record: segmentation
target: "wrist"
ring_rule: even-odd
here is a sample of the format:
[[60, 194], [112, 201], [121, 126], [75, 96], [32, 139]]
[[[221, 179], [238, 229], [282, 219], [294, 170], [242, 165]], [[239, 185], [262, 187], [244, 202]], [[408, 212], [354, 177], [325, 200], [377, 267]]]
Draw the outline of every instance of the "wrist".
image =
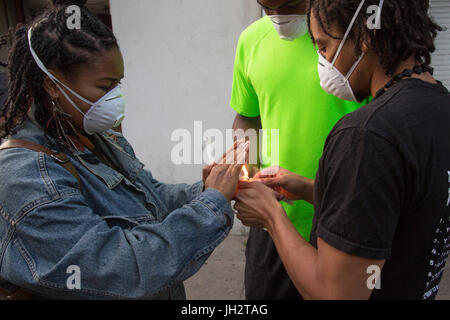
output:
[[265, 229], [270, 233], [268, 234], [273, 235], [279, 227], [279, 226], [287, 216], [285, 211], [281, 204], [277, 202], [277, 204], [274, 208], [274, 209], [269, 211], [268, 217], [265, 224]]
[[304, 198], [304, 200], [312, 204], [314, 204], [314, 190], [315, 180], [311, 179], [307, 179], [307, 187], [305, 191]]
[[224, 192], [225, 191], [218, 189], [220, 188], [210, 187], [205, 187], [205, 191], [203, 192], [206, 192], [208, 190], [212, 190], [216, 191], [222, 195], [229, 203], [232, 201], [232, 197], [230, 198], [231, 197]]
[[300, 194], [298, 194], [298, 196], [299, 200], [303, 200], [313, 204], [314, 200], [314, 181], [313, 179], [305, 178], [307, 177], [298, 176], [299, 184], [304, 187], [301, 188], [302, 190]]

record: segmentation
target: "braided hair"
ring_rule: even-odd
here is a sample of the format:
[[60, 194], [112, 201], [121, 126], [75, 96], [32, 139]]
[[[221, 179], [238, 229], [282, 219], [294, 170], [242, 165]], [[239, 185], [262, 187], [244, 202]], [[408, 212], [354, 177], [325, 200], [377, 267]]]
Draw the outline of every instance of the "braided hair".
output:
[[[387, 75], [392, 76], [397, 66], [403, 61], [412, 56], [425, 66], [431, 65], [431, 55], [435, 50], [434, 41], [438, 32], [443, 29], [433, 21], [428, 14], [429, 4], [426, 0], [385, 0], [382, 10], [381, 19], [381, 29], [372, 30], [367, 27], [368, 16], [364, 14], [371, 5], [379, 5], [380, 0], [366, 0], [359, 15], [356, 20], [348, 38], [357, 43], [367, 42], [376, 53]], [[309, 27], [312, 13], [316, 19], [323, 31], [329, 36], [335, 39], [343, 39], [330, 33], [331, 27], [337, 27], [338, 31], [344, 34], [352, 19], [361, 0], [309, 0], [308, 19]], [[355, 46], [355, 57], [360, 56], [361, 52], [360, 46]]]
[[[53, 7], [48, 9], [31, 23], [33, 27], [32, 42], [33, 48], [46, 67], [57, 70], [70, 79], [80, 65], [89, 63], [90, 59], [119, 45], [112, 31], [84, 7], [86, 0], [53, 0]], [[9, 85], [8, 98], [0, 110], [0, 139], [12, 134], [27, 118], [27, 114], [32, 104], [35, 104], [34, 118], [51, 136], [57, 137], [57, 124], [49, 125], [52, 115], [46, 108], [50, 98], [43, 88], [43, 83], [45, 75], [36, 63], [31, 54], [28, 41], [28, 35], [29, 25], [20, 25], [16, 30], [14, 43], [10, 53], [8, 66], [9, 76]], [[69, 5], [76, 5], [80, 7], [81, 19], [81, 29], [68, 29], [67, 21], [71, 14], [65, 12]]]

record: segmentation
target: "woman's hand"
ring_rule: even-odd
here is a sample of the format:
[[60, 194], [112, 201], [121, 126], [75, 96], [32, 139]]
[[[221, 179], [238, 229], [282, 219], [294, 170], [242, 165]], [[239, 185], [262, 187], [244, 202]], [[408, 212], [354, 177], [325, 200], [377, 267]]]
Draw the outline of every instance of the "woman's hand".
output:
[[227, 200], [230, 201], [233, 199], [236, 192], [239, 180], [239, 176], [243, 166], [243, 164], [237, 164], [229, 165], [225, 164], [221, 164], [213, 167], [205, 183], [205, 189], [215, 189], [222, 193]]
[[204, 186], [205, 186], [207, 180], [213, 168], [219, 164], [243, 164], [247, 162], [250, 145], [248, 141], [247, 143], [244, 138], [240, 140], [235, 142], [231, 148], [227, 150], [227, 151], [221, 158], [221, 159], [208, 165], [203, 167], [202, 174], [202, 178]]
[[254, 179], [271, 188], [285, 197], [290, 200], [304, 200], [313, 203], [314, 199], [313, 191], [314, 187], [314, 180], [303, 177], [278, 166], [274, 166], [263, 170], [259, 172], [255, 175]]
[[250, 227], [256, 227], [265, 228], [268, 230], [272, 230], [273, 222], [277, 215], [285, 214], [284, 210], [279, 202], [280, 196], [278, 193], [259, 182], [249, 182], [241, 181], [239, 184], [239, 189], [235, 197], [236, 202], [234, 206], [235, 210], [238, 211], [237, 218], [242, 221], [243, 224]]
[[237, 189], [240, 173], [245, 162], [248, 157], [249, 147], [249, 142], [245, 142], [245, 140], [241, 140], [235, 142], [232, 148], [229, 149], [222, 157], [219, 161], [203, 168], [203, 178], [205, 190], [211, 188], [218, 190], [230, 201], [232, 200]]
[[205, 190], [206, 188], [206, 181], [211, 173], [212, 169], [216, 166], [217, 166], [217, 162], [216, 164], [215, 162], [211, 164], [203, 167], [202, 174], [202, 179], [204, 187]]

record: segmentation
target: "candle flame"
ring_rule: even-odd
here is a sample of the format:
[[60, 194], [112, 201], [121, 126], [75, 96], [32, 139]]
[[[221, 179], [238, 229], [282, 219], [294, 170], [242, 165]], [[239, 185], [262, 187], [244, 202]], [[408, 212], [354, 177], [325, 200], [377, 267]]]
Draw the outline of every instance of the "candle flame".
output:
[[242, 171], [244, 175], [243, 177], [243, 181], [244, 180], [248, 181], [249, 179], [249, 173], [245, 165], [242, 167]]

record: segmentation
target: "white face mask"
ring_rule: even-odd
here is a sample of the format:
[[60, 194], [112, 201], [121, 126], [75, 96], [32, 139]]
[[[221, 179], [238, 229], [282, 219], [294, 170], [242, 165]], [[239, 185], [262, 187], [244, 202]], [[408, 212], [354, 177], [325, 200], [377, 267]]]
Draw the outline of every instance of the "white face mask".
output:
[[350, 84], [349, 79], [357, 67], [364, 56], [364, 52], [357, 60], [350, 69], [346, 76], [345, 76], [334, 66], [339, 56], [347, 38], [360, 11], [365, 1], [366, 0], [362, 0], [344, 36], [332, 62], [331, 63], [318, 52], [319, 57], [318, 68], [320, 83], [322, 87], [326, 92], [344, 100], [359, 102], [355, 96], [352, 88]]
[[268, 17], [272, 20], [273, 24], [279, 35], [281, 39], [285, 40], [289, 40], [291, 41], [299, 37], [304, 35], [307, 31], [307, 20], [306, 15], [269, 15]]
[[[84, 116], [83, 123], [84, 131], [89, 134], [100, 133], [119, 126], [125, 118], [125, 103], [120, 85], [119, 85], [110, 91], [96, 102], [95, 103], [88, 100], [81, 96], [52, 75], [44, 65], [33, 49], [31, 44], [32, 28], [30, 28], [28, 32], [28, 38], [30, 50], [33, 57], [40, 69], [55, 83], [58, 88], [75, 109]], [[79, 107], [78, 107], [61, 87], [60, 84], [80, 100], [92, 106], [85, 114]]]
[[318, 52], [319, 57], [318, 68], [319, 75], [321, 87], [328, 93], [333, 95], [341, 99], [351, 101], [359, 102], [354, 93], [349, 81], [349, 79], [360, 62], [365, 54], [361, 55], [359, 59], [355, 62], [346, 76], [340, 73], [338, 69], [334, 66], [335, 60], [332, 64], [326, 59]]

